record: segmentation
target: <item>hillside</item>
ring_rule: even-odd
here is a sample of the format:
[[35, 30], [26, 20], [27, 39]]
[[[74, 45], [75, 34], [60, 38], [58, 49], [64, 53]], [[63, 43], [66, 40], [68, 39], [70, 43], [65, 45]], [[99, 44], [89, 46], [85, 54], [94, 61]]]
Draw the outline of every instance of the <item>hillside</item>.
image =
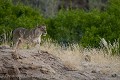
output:
[[[104, 62], [101, 64], [97, 64], [98, 61], [95, 60], [94, 61], [96, 61], [96, 64], [91, 61], [89, 61], [85, 58], [88, 58], [86, 57], [80, 61], [79, 62], [80, 66], [78, 68], [76, 65], [67, 65], [67, 63], [64, 62], [64, 60], [57, 56], [53, 55], [55, 53], [48, 53], [50, 52], [47, 48], [49, 47], [43, 48], [47, 50], [47, 51], [40, 50], [42, 51], [38, 52], [37, 50], [33, 49], [26, 49], [18, 50], [15, 54], [14, 51], [10, 47], [2, 46], [0, 48], [0, 80], [119, 80], [120, 78], [120, 63], [118, 62], [111, 62], [111, 64], [108, 63], [107, 59], [105, 60], [104, 58]], [[68, 61], [68, 64], [71, 62], [72, 61], [76, 61], [74, 59], [75, 55], [73, 57], [71, 54], [71, 61], [70, 59], [69, 59], [70, 55], [69, 56], [65, 56], [66, 60], [68, 60], [70, 60], [70, 62]], [[19, 57], [17, 60], [16, 55], [16, 54], [20, 56]], [[75, 64], [75, 63], [79, 61], [77, 61], [76, 62], [71, 64]], [[104, 64], [106, 61], [106, 65]], [[92, 60], [92, 57], [91, 55], [91, 59]], [[58, 54], [57, 52], [56, 54]], [[95, 54], [94, 56], [96, 56]]]

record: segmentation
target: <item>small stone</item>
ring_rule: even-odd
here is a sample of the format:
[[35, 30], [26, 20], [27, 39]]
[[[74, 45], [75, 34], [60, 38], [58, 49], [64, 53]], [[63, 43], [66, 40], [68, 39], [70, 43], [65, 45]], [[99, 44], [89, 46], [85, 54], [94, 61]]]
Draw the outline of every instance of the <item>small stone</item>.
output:
[[91, 62], [91, 56], [87, 55], [85, 55], [85, 58], [84, 58], [86, 62]]
[[92, 70], [91, 73], [96, 73], [96, 70]]
[[111, 77], [117, 77], [117, 74], [112, 74]]
[[0, 49], [10, 49], [10, 46], [8, 45], [2, 45], [4, 46], [0, 46]]

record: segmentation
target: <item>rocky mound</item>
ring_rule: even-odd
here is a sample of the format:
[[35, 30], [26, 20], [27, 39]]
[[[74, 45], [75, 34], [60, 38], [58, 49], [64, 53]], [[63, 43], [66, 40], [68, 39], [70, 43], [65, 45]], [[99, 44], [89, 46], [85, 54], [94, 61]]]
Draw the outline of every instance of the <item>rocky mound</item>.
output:
[[[52, 55], [47, 52], [42, 51], [40, 52], [39, 52], [35, 50], [22, 50], [16, 51], [16, 53], [11, 49], [0, 49], [0, 80], [2, 79], [5, 80], [3, 79], [10, 80], [20, 80], [18, 79], [27, 80], [25, 79], [30, 80], [76, 80], [76, 78], [73, 74], [76, 73], [78, 73], [76, 74], [80, 76], [77, 78], [84, 78], [84, 76], [83, 76], [77, 72], [72, 72], [72, 74], [71, 73], [70, 75], [70, 70], [65, 67], [62, 63], [62, 61], [58, 58]], [[16, 55], [19, 56], [19, 59], [15, 59]]]
[[120, 78], [120, 77], [116, 77], [117, 75], [115, 74], [109, 77], [106, 77], [106, 75], [98, 73], [97, 72], [93, 70], [88, 72], [87, 69], [82, 71], [78, 70], [71, 70], [65, 66], [59, 58], [52, 55], [46, 51], [42, 51], [38, 52], [37, 50], [19, 50], [15, 52], [11, 49], [7, 47], [1, 47], [0, 50], [0, 80], [107, 80], [105, 79], [112, 80], [116, 80]]

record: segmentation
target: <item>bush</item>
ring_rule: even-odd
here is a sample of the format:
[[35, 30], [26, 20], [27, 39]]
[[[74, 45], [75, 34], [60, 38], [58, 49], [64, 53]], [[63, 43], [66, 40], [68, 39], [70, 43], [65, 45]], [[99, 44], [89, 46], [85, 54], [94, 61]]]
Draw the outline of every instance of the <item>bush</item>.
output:
[[112, 22], [112, 24], [111, 26], [111, 20], [113, 21], [112, 18], [107, 12], [102, 12], [101, 14], [101, 12], [97, 10], [93, 10], [89, 12], [86, 12], [82, 10], [71, 10], [67, 11], [61, 10], [56, 17], [53, 18], [48, 21], [49, 28], [48, 29], [49, 34], [51, 37], [59, 42], [65, 43], [69, 44], [67, 43], [79, 43], [86, 47], [86, 46], [90, 46], [95, 47], [99, 46], [100, 38], [101, 37], [103, 37], [111, 40], [114, 39], [116, 39], [114, 38], [118, 36], [116, 36], [112, 35], [114, 36], [109, 35], [114, 31], [111, 30], [112, 25], [114, 25], [116, 23]]
[[18, 27], [22, 27], [31, 28], [37, 25], [37, 24], [41, 24], [44, 23], [44, 17], [40, 13], [39, 11], [34, 9], [29, 6], [26, 6], [21, 3], [19, 3], [15, 5], [12, 3], [12, 0], [0, 0], [0, 34], [4, 33], [3, 32], [3, 29], [7, 32], [14, 29]]
[[[87, 12], [83, 10], [63, 10], [59, 11], [57, 15], [53, 18], [51, 18], [48, 20], [48, 24], [49, 28], [48, 29], [48, 33], [50, 36], [52, 38], [60, 43], [68, 44], [71, 43], [79, 43], [81, 46], [81, 44], [85, 47], [89, 47], [87, 46], [94, 47], [99, 47], [100, 39], [101, 38], [105, 38], [105, 40], [110, 41], [112, 43], [114, 43], [115, 40], [120, 38], [120, 13], [120, 2], [119, 0], [113, 1], [115, 0], [111, 0], [108, 2], [108, 6], [105, 11], [100, 11], [96, 9], [94, 9], [90, 11]], [[120, 49], [119, 50], [120, 52]]]

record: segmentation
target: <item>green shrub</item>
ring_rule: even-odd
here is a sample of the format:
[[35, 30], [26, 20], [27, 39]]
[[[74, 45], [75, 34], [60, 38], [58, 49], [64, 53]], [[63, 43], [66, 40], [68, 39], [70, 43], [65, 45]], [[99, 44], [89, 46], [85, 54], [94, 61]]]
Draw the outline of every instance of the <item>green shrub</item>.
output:
[[34, 9], [29, 6], [26, 6], [21, 3], [16, 4], [16, 5], [12, 3], [12, 0], [0, 0], [0, 34], [4, 33], [3, 32], [3, 28], [5, 31], [9, 31], [14, 29], [18, 27], [22, 27], [31, 28], [37, 26], [35, 25], [43, 24], [45, 20], [41, 13], [37, 10]]
[[80, 12], [79, 10], [75, 10], [67, 11], [61, 10], [54, 18], [50, 18], [48, 22], [48, 27], [49, 25], [48, 29], [48, 33], [53, 39], [58, 41], [60, 43], [66, 43], [64, 44], [69, 43], [78, 42], [80, 38], [79, 38], [77, 38], [77, 35], [79, 35], [79, 37], [81, 37], [81, 34], [79, 33], [82, 33], [80, 30], [81, 27], [78, 26], [81, 24], [78, 24], [79, 18], [80, 20], [79, 16], [80, 17], [78, 12], [83, 13], [82, 11]]
[[[100, 27], [101, 22], [102, 24], [102, 20], [100, 11], [96, 10], [90, 11], [91, 12], [86, 12], [82, 10], [72, 10], [64, 11], [66, 10], [61, 10], [55, 18], [50, 19], [48, 25], [49, 23], [50, 28], [48, 30], [49, 34], [51, 37], [59, 42], [66, 43], [79, 43], [83, 45], [84, 46], [98, 46], [98, 42], [100, 41], [99, 36], [100, 38], [99, 34], [99, 30], [98, 30]], [[53, 31], [54, 29], [54, 33]]]
[[[54, 17], [49, 19], [47, 23], [49, 27], [48, 28], [48, 33], [51, 38], [59, 42], [60, 43], [68, 44], [71, 43], [79, 43], [79, 44], [84, 46], [85, 47], [89, 46], [92, 47], [99, 47], [100, 39], [101, 38], [105, 38], [105, 40], [110, 41], [112, 43], [114, 43], [115, 40], [120, 38], [120, 13], [120, 2], [119, 0], [113, 1], [115, 0], [110, 0], [108, 3], [107, 7], [105, 11], [100, 11], [96, 9], [94, 9], [90, 11], [87, 12], [83, 10], [63, 10], [59, 11], [57, 15]], [[120, 52], [120, 49], [119, 50]]]

